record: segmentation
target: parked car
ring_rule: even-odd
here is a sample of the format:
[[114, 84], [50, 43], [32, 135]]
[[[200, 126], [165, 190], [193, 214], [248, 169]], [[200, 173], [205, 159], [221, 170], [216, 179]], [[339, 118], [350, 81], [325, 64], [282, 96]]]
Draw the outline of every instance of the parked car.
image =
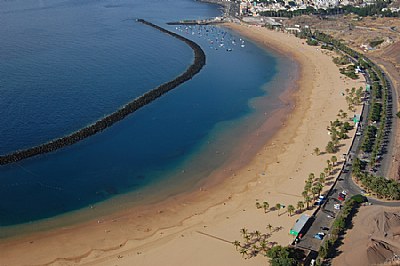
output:
[[334, 209], [339, 210], [341, 209], [341, 205], [339, 204], [334, 204]]
[[329, 228], [324, 226], [321, 226], [320, 229], [325, 231], [329, 231]]
[[338, 200], [343, 201], [345, 200], [345, 197], [343, 195], [339, 195], [338, 198]]
[[319, 200], [315, 201], [314, 205], [317, 206], [319, 206], [323, 204], [325, 202], [322, 200]]
[[370, 196], [370, 193], [368, 193], [364, 190], [361, 190], [361, 195], [366, 196], [366, 197]]
[[321, 232], [318, 233], [313, 236], [313, 237], [319, 240], [322, 240], [325, 235], [325, 233]]

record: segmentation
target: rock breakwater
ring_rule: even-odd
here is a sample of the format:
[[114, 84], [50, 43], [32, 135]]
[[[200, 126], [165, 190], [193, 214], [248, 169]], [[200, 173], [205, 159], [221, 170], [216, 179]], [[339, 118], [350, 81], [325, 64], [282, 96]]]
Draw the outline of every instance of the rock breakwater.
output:
[[206, 63], [206, 57], [204, 52], [198, 44], [180, 35], [165, 29], [142, 19], [138, 19], [137, 22], [143, 23], [180, 40], [186, 43], [194, 52], [194, 62], [187, 68], [185, 72], [172, 80], [161, 85], [149, 91], [130, 102], [114, 112], [81, 129], [70, 134], [48, 142], [29, 148], [23, 150], [19, 150], [5, 155], [0, 155], [0, 165], [4, 165], [17, 162], [27, 158], [55, 151], [64, 147], [69, 146], [98, 133], [106, 129], [142, 107], [150, 103], [176, 87], [189, 80], [198, 73]]

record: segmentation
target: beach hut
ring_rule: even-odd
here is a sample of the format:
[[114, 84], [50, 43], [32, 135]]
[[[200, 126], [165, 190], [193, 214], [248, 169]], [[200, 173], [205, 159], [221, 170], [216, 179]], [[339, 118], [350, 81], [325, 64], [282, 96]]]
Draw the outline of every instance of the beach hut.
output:
[[355, 124], [360, 122], [361, 120], [361, 114], [354, 114], [353, 119], [353, 121]]
[[297, 237], [300, 233], [309, 219], [310, 217], [309, 215], [303, 214], [296, 222], [294, 226], [290, 229], [290, 234], [295, 236]]

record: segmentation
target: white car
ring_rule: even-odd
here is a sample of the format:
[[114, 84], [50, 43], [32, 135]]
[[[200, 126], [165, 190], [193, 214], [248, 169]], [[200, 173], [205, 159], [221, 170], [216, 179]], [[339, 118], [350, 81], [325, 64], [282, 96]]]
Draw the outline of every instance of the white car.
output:
[[339, 204], [334, 204], [334, 209], [339, 210], [341, 209], [341, 205]]
[[342, 193], [343, 194], [347, 196], [347, 191], [343, 190]]

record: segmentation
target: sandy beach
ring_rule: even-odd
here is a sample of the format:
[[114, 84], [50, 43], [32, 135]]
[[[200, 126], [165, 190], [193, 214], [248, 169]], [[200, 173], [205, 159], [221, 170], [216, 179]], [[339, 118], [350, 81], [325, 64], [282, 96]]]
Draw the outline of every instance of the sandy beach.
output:
[[[261, 256], [245, 260], [231, 243], [236, 240], [241, 241], [240, 229], [244, 227], [251, 231], [270, 232], [266, 228], [268, 224], [276, 228], [267, 241], [287, 245], [294, 239], [288, 232], [300, 215], [289, 216], [284, 210], [267, 212], [255, 207], [256, 201], [267, 201], [272, 208], [276, 203], [296, 206], [297, 202], [303, 199], [301, 195], [305, 180], [312, 171], [317, 177], [326, 166], [326, 162], [333, 154], [312, 155], [316, 146], [323, 152], [330, 137], [326, 129], [330, 121], [336, 120], [339, 109], [347, 110], [347, 104], [343, 94], [346, 88], [365, 86], [364, 78], [354, 81], [340, 75], [338, 67], [332, 62], [332, 56], [326, 51], [306, 45], [305, 41], [288, 34], [251, 26], [230, 24], [226, 26], [263, 47], [269, 47], [296, 60], [301, 67], [295, 93], [281, 96], [284, 102], [294, 102], [294, 108], [281, 123], [281, 128], [269, 141], [259, 148], [249, 164], [232, 173], [223, 169], [236, 169], [235, 165], [226, 166], [222, 169], [218, 169], [201, 185], [201, 189], [187, 194], [175, 196], [166, 201], [141, 208], [130, 209], [108, 216], [102, 219], [34, 234], [20, 238], [0, 242], [0, 265], [138, 265], [263, 265], [267, 259]], [[347, 152], [352, 139], [346, 139], [336, 156]], [[255, 138], [269, 127], [268, 120], [254, 134]], [[326, 182], [331, 184], [333, 176]], [[349, 135], [354, 136], [354, 129]]]

